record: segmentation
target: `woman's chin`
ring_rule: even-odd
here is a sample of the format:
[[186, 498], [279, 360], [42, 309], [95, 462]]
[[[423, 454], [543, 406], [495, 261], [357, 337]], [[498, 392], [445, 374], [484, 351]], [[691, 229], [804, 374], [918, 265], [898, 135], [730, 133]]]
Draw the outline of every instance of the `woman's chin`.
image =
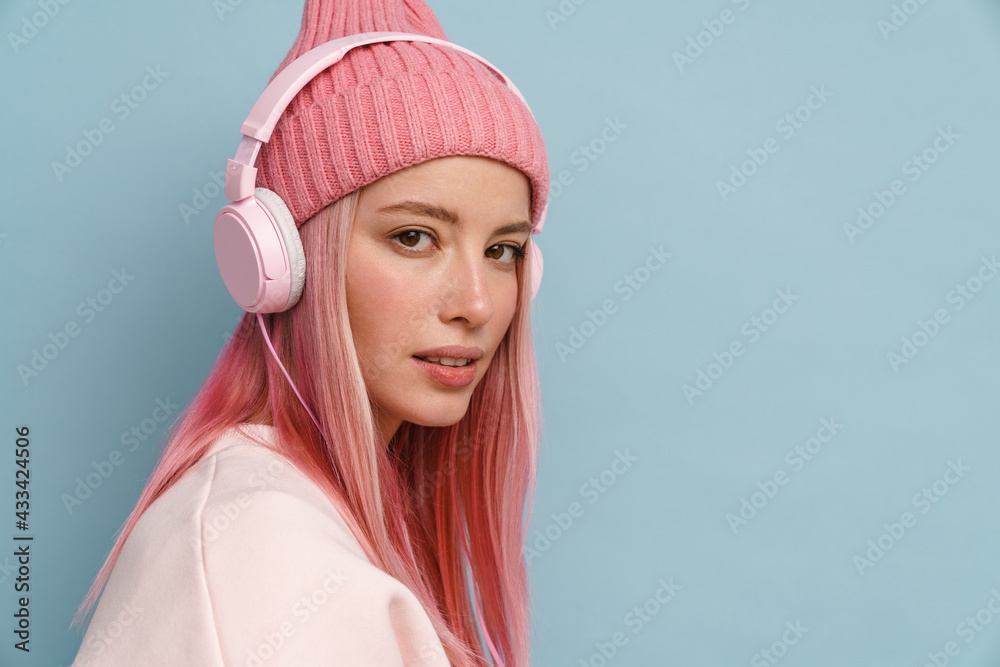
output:
[[413, 396], [413, 400], [406, 413], [402, 418], [406, 421], [423, 426], [432, 427], [447, 427], [458, 423], [466, 414], [468, 410], [468, 398], [464, 396], [434, 397], [428, 396], [424, 398], [418, 394]]

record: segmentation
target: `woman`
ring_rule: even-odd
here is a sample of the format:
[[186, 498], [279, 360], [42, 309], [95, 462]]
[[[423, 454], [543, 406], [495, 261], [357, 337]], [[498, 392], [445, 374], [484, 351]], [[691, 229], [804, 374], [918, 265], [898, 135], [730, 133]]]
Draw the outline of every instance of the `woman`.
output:
[[[101, 598], [74, 665], [489, 665], [526, 666], [529, 662], [529, 600], [523, 550], [535, 474], [541, 406], [530, 329], [532, 234], [542, 227], [549, 174], [542, 139], [528, 107], [487, 66], [452, 48], [420, 42], [393, 41], [356, 48], [313, 79], [293, 99], [258, 156], [256, 183], [280, 197], [299, 231], [308, 279], [294, 307], [269, 315], [246, 313], [201, 390], [173, 429], [159, 463], [78, 613], [78, 620]], [[346, 35], [397, 30], [447, 39], [430, 10], [419, 0], [307, 0], [300, 35], [278, 71], [315, 46]]]

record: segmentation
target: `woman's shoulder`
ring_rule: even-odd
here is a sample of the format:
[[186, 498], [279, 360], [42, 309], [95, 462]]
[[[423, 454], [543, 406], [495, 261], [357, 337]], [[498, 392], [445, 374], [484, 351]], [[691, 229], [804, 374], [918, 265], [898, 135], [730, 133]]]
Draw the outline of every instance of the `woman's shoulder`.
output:
[[203, 501], [201, 509], [201, 539], [206, 544], [216, 543], [231, 531], [230, 542], [264, 534], [284, 537], [304, 547], [313, 540], [325, 542], [327, 546], [336, 545], [362, 560], [368, 560], [362, 548], [333, 504], [322, 490], [279, 451], [275, 443], [276, 431], [275, 427], [256, 424], [245, 424], [230, 429], [216, 440], [199, 463], [202, 467], [198, 480], [201, 485]]
[[433, 626], [416, 597], [400, 582], [373, 565], [324, 492], [273, 447], [273, 427], [256, 425], [230, 429], [208, 449], [203, 457], [146, 510], [133, 529], [114, 568], [83, 645], [91, 651], [105, 624], [133, 623], [132, 632], [118, 633], [110, 655], [149, 655], [151, 650], [166, 650], [162, 664], [256, 664], [252, 657], [272, 665], [314, 664], [318, 656], [327, 655], [345, 664], [372, 665], [448, 664]]
[[275, 443], [276, 428], [260, 424], [242, 424], [227, 429], [206, 450], [199, 461], [147, 508], [133, 529], [137, 541], [162, 544], [166, 541], [186, 540], [198, 544], [206, 554], [215, 543], [223, 547], [268, 535], [281, 536], [300, 543], [318, 539], [338, 545], [348, 553], [367, 560], [363, 550], [337, 510], [320, 488], [281, 453]]

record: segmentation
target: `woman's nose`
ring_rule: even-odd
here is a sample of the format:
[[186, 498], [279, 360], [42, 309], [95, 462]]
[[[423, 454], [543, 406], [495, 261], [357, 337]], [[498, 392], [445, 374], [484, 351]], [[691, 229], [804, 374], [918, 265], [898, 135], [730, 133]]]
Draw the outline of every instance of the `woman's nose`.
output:
[[444, 271], [440, 294], [442, 295], [441, 319], [446, 322], [459, 318], [465, 319], [471, 325], [476, 327], [485, 325], [493, 315], [493, 308], [487, 275], [486, 260], [481, 251], [478, 255], [462, 252], [455, 255], [448, 263]]

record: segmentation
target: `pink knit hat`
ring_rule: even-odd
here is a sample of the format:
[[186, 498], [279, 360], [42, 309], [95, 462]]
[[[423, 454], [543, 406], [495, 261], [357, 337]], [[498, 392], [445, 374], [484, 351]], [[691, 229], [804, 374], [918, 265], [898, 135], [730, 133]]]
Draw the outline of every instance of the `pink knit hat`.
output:
[[[531, 224], [537, 227], [548, 195], [549, 179], [547, 159], [541, 133], [530, 112], [501, 79], [480, 62], [454, 49], [428, 43], [393, 41], [352, 49], [342, 60], [313, 79], [295, 97], [278, 122], [269, 142], [263, 145], [257, 163], [257, 185], [275, 191], [288, 206], [297, 226], [337, 199], [394, 171], [435, 158], [453, 155], [477, 155], [496, 159], [524, 172], [532, 187]], [[322, 43], [347, 35], [377, 31], [402, 31], [448, 39], [424, 0], [306, 0], [300, 34], [274, 76], [299, 56]]]

